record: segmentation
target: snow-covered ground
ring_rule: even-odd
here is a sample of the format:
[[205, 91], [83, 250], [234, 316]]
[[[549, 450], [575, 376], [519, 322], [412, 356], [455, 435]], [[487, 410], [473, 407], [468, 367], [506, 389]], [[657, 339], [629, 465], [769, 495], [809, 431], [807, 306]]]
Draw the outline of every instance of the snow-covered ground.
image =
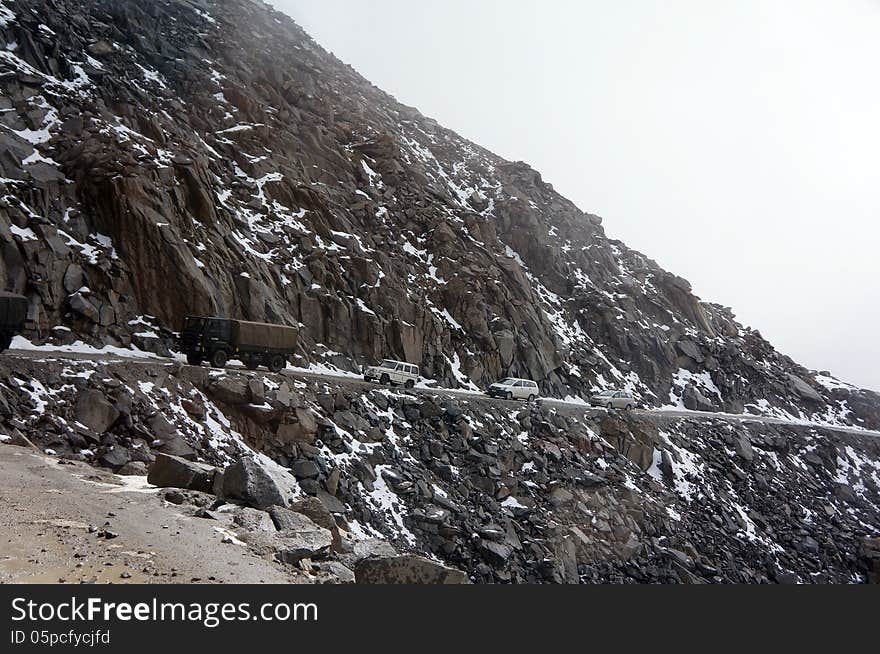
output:
[[[36, 345], [21, 336], [15, 336], [12, 341], [10, 349], [15, 350], [45, 353], [49, 354], [53, 353], [72, 354], [103, 357], [114, 356], [122, 358], [141, 359], [167, 360], [169, 358], [141, 350], [133, 346], [129, 348], [124, 348], [107, 345], [97, 348], [79, 341], [69, 345]], [[185, 357], [178, 354], [172, 358], [178, 361], [184, 361]]]

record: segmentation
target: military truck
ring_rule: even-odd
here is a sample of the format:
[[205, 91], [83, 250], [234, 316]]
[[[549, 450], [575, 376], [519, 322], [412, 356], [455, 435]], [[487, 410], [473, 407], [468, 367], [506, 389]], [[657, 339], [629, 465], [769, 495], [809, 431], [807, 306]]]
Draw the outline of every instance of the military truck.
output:
[[179, 340], [179, 350], [186, 355], [187, 361], [190, 365], [198, 366], [207, 360], [213, 368], [224, 368], [229, 359], [240, 359], [248, 369], [254, 370], [263, 364], [273, 372], [278, 372], [284, 368], [289, 358], [295, 351], [298, 339], [298, 329], [286, 326], [213, 317], [186, 316]]
[[0, 353], [8, 349], [14, 336], [22, 331], [25, 325], [28, 309], [28, 299], [19, 295], [4, 292], [0, 292]]

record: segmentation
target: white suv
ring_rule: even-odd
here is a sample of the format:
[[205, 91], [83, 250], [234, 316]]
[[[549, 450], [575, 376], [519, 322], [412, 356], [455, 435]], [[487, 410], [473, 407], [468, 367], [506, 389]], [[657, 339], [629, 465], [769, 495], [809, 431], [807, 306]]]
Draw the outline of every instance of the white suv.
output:
[[409, 389], [413, 388], [418, 381], [420, 372], [418, 366], [404, 362], [389, 360], [384, 360], [377, 366], [368, 367], [364, 372], [364, 379], [368, 382], [378, 382], [382, 384], [401, 385]]
[[624, 409], [628, 411], [632, 410], [638, 404], [631, 393], [620, 391], [606, 391], [593, 395], [590, 399], [590, 405], [595, 406], [604, 407], [610, 409]]
[[487, 391], [487, 395], [510, 400], [515, 399], [526, 400], [533, 403], [540, 395], [538, 386], [534, 381], [514, 378], [508, 378], [491, 385]]

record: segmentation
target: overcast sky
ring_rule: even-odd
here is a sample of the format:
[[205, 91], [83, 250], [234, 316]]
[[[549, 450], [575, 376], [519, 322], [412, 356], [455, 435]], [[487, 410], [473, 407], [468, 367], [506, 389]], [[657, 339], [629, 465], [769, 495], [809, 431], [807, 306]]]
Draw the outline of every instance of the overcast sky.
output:
[[777, 348], [811, 369], [827, 370], [844, 379], [880, 391], [880, 82], [880, 0], [666, 0], [436, 0], [275, 0], [271, 3], [297, 20], [316, 40], [392, 95], [505, 158], [526, 161], [582, 209], [604, 216], [606, 231], [690, 280], [701, 298], [732, 307], [741, 321], [760, 330]]

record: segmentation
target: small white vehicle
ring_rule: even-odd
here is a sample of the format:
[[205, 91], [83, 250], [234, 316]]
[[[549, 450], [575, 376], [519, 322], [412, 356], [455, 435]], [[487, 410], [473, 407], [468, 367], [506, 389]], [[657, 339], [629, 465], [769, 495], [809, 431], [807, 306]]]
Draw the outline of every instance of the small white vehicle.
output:
[[602, 407], [609, 409], [623, 409], [628, 411], [634, 409], [637, 403], [633, 396], [630, 393], [621, 391], [606, 391], [590, 397], [590, 405]]
[[365, 369], [364, 373], [364, 379], [371, 383], [378, 382], [384, 385], [401, 385], [409, 389], [413, 388], [419, 379], [420, 372], [418, 366], [404, 362], [389, 360], [384, 360], [377, 366], [372, 366]]
[[535, 401], [540, 395], [538, 385], [534, 381], [514, 378], [508, 378], [491, 385], [487, 391], [487, 395], [510, 400], [516, 399], [531, 402]]

